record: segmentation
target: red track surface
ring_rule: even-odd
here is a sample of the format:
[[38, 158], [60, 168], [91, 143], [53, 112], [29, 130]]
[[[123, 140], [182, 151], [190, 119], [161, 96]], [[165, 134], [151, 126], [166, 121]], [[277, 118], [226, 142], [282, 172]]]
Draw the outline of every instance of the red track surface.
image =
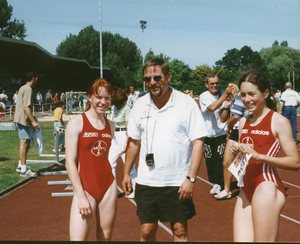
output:
[[[69, 212], [71, 201], [71, 197], [51, 197], [51, 192], [64, 192], [65, 186], [47, 186], [48, 180], [66, 180], [68, 176], [42, 176], [29, 182], [0, 198], [0, 240], [42, 240], [47, 241], [68, 240], [68, 232]], [[219, 201], [214, 200], [209, 194], [211, 185], [206, 181], [207, 177], [205, 163], [201, 167], [195, 189], [194, 201], [197, 213], [197, 216], [189, 221], [189, 240], [195, 242], [232, 242], [232, 218], [235, 198], [229, 200]], [[278, 240], [280, 242], [300, 242], [300, 189], [299, 172], [279, 170], [279, 173], [287, 188], [288, 198], [280, 219], [280, 226]], [[115, 241], [139, 241], [139, 222], [135, 212], [135, 205], [126, 197], [118, 199], [118, 210], [112, 240]], [[157, 241], [173, 241], [171, 236], [164, 228], [159, 228], [157, 236]], [[119, 183], [122, 171], [122, 165], [118, 165], [118, 172], [120, 172], [118, 181]], [[93, 231], [89, 236], [89, 240], [95, 240]], [[300, 154], [300, 143], [297, 147]], [[169, 228], [168, 223], [164, 223], [166, 227]]]

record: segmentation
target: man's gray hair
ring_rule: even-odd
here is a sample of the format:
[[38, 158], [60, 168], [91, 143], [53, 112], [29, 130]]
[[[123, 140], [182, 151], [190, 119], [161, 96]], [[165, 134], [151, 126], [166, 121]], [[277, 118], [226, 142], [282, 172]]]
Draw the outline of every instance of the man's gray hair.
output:
[[285, 85], [286, 88], [292, 88], [292, 83], [290, 82], [286, 82]]

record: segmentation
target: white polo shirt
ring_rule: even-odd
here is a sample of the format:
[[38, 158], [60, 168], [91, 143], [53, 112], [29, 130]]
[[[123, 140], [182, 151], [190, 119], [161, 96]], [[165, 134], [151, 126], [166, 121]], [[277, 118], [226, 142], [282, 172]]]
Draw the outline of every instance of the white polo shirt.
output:
[[285, 103], [283, 104], [286, 106], [297, 106], [300, 102], [300, 95], [295, 91], [291, 89], [287, 89], [282, 93], [281, 97], [281, 101]]
[[199, 97], [199, 101], [203, 117], [204, 117], [206, 127], [208, 131], [208, 137], [215, 137], [223, 135], [227, 134], [226, 133], [226, 123], [222, 123], [221, 120], [220, 115], [222, 107], [223, 106], [221, 106], [213, 112], [212, 113], [209, 109], [208, 111], [208, 106], [219, 99], [219, 97], [220, 96], [211, 94], [209, 91], [204, 91], [206, 92], [201, 93]]
[[[130, 113], [127, 129], [128, 136], [137, 140], [141, 140], [141, 146], [138, 173], [136, 181], [139, 184], [151, 186], [180, 186], [184, 180], [187, 174], [189, 168], [192, 149], [192, 141], [207, 135], [203, 118], [201, 114], [198, 106], [194, 99], [172, 88], [172, 92], [168, 102], [163, 108], [159, 109], [154, 105], [149, 93], [138, 99], [134, 105]], [[146, 153], [154, 153], [154, 158], [155, 166], [151, 167], [147, 166], [145, 160]]]

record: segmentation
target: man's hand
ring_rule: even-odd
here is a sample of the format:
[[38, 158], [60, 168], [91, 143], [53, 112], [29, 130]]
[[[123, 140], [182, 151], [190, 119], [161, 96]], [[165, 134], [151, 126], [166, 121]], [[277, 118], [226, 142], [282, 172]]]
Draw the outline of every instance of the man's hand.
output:
[[180, 193], [179, 196], [179, 200], [184, 200], [192, 198], [193, 194], [194, 187], [194, 183], [192, 183], [187, 179], [185, 179], [185, 180], [181, 186], [180, 187], [178, 191]]
[[132, 193], [133, 189], [131, 180], [130, 175], [124, 175], [122, 182], [122, 187], [126, 195], [130, 195], [128, 194]]

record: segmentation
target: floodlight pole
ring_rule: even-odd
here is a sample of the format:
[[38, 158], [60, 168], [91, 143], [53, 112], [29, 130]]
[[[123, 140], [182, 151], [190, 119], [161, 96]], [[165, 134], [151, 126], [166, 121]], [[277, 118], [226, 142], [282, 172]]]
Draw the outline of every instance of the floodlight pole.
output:
[[100, 53], [100, 78], [103, 78], [103, 61], [102, 44], [102, 0], [99, 0], [99, 5], [100, 21], [100, 28], [99, 43], [100, 49], [99, 47]]
[[293, 69], [293, 90], [295, 90], [295, 73]]
[[[143, 20], [140, 20], [140, 27], [142, 30], [142, 64], [144, 67], [144, 57], [143, 53], [144, 49], [144, 30], [146, 29], [147, 25], [147, 21]], [[145, 82], [143, 82], [143, 91], [147, 90], [145, 88]]]

